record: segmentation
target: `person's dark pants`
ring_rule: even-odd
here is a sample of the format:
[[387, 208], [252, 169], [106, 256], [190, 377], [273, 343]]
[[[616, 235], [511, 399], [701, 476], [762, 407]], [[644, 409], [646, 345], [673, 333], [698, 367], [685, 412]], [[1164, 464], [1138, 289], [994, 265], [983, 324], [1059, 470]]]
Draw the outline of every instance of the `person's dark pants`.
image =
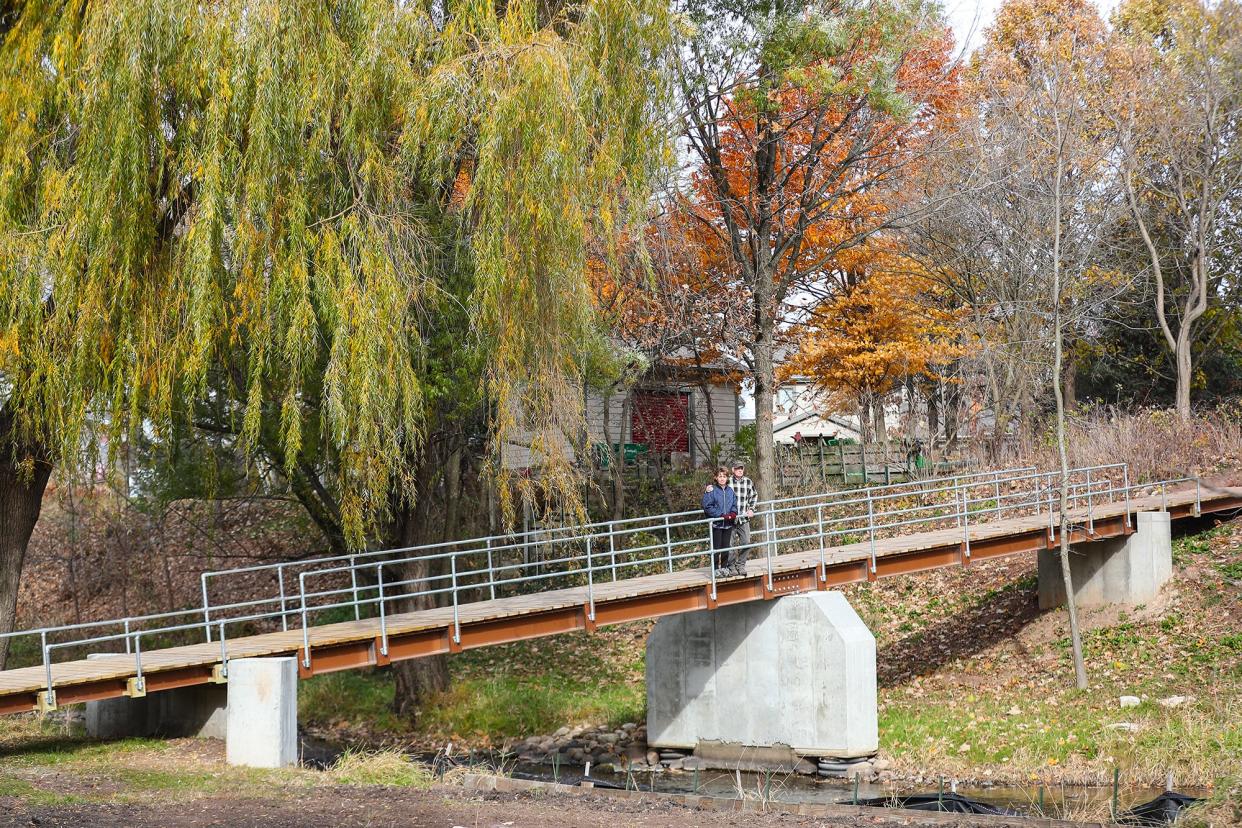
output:
[[733, 526], [720, 527], [712, 526], [712, 544], [714, 552], [714, 568], [718, 569], [727, 566], [727, 561], [730, 555], [731, 536], [733, 530]]
[[751, 529], [749, 521], [738, 521], [734, 526], [731, 541], [733, 545], [727, 566], [743, 571], [745, 564], [749, 557], [751, 542]]

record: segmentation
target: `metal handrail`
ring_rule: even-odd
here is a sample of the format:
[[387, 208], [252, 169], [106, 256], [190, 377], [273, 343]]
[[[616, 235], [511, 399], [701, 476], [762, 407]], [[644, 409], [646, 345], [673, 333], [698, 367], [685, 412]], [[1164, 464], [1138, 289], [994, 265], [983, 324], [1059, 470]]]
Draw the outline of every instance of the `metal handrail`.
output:
[[[455, 641], [460, 639], [460, 607], [471, 594], [496, 596], [498, 588], [567, 579], [586, 588], [589, 613], [595, 614], [595, 576], [601, 569], [613, 573], [657, 565], [673, 570], [674, 563], [712, 557], [709, 519], [690, 511], [564, 528], [577, 534], [542, 541], [539, 545], [583, 546], [585, 551], [542, 560], [497, 561], [497, 553], [523, 549], [523, 543], [493, 544], [497, 536], [408, 548], [225, 570], [210, 574], [221, 575], [276, 569], [281, 592], [274, 597], [211, 605], [205, 598], [203, 606], [147, 615], [5, 633], [3, 637], [40, 635], [49, 702], [53, 702], [52, 651], [101, 642], [123, 640], [141, 679], [141, 643], [144, 636], [194, 629], [216, 627], [223, 640], [226, 624], [278, 620], [286, 630], [290, 618], [299, 618], [303, 632], [304, 658], [309, 658], [310, 615], [333, 609], [352, 608], [358, 618], [363, 607], [378, 606], [383, 642], [387, 642], [386, 602], [421, 595], [451, 595]], [[1037, 472], [1025, 467], [765, 501], [755, 518], [763, 518], [762, 540], [751, 545], [765, 550], [768, 579], [773, 575], [773, 560], [781, 548], [799, 544], [820, 550], [821, 579], [826, 577], [828, 541], [869, 539], [869, 566], [876, 567], [876, 533], [956, 519], [968, 546], [970, 519], [1029, 509], [1040, 515], [1046, 504], [1051, 525], [1060, 472]], [[1182, 478], [1130, 486], [1127, 465], [1119, 463], [1075, 469], [1066, 491], [1071, 508], [1086, 507], [1088, 524], [1093, 526], [1095, 505], [1124, 495], [1126, 524], [1130, 526], [1131, 490], [1195, 481], [1197, 513], [1200, 501], [1198, 478]], [[394, 581], [384, 577], [384, 568], [400, 564], [448, 560], [449, 572]], [[48, 635], [109, 626], [123, 626], [123, 632], [48, 643]], [[298, 593], [287, 593], [284, 578], [286, 568], [348, 560], [348, 565], [323, 567], [298, 573]], [[349, 573], [351, 586], [308, 591], [307, 579]], [[135, 630], [135, 625], [202, 614], [205, 620]], [[642, 533], [652, 536], [635, 547], [616, 547], [617, 538]], [[377, 586], [358, 587], [357, 574], [374, 568]], [[252, 609], [279, 604], [276, 610], [222, 618], [219, 613]], [[866, 505], [867, 514], [825, 515], [826, 511]], [[364, 558], [412, 551], [424, 554], [377, 561]], [[469, 559], [487, 554], [486, 566], [474, 566]], [[991, 496], [973, 496], [972, 491], [989, 487]], [[690, 537], [673, 537], [674, 529], [690, 530]], [[605, 538], [609, 541], [607, 552], [592, 542]], [[900, 503], [914, 496], [925, 501], [914, 505]], [[715, 568], [710, 573], [711, 589], [716, 592]], [[329, 600], [347, 594], [349, 600]], [[447, 546], [468, 547], [441, 551]]]

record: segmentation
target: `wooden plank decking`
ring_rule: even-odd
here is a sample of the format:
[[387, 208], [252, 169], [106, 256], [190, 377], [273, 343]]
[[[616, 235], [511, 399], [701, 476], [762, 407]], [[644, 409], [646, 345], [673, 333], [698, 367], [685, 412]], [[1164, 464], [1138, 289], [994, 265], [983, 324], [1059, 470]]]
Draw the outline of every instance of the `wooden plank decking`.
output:
[[[460, 605], [455, 625], [452, 606], [387, 616], [388, 654], [383, 653], [380, 622], [375, 618], [313, 626], [306, 633], [310, 648], [310, 666], [305, 666], [302, 628], [226, 640], [227, 658], [298, 655], [301, 674], [305, 676], [581, 629], [593, 630], [596, 626], [779, 596], [944, 566], [962, 565], [992, 557], [1053, 547], [1046, 514], [982, 523], [968, 527], [969, 551], [960, 527], [880, 539], [875, 542], [875, 572], [871, 570], [871, 543], [827, 547], [821, 560], [819, 549], [773, 556], [769, 583], [767, 558], [755, 557], [749, 562], [747, 575], [718, 581], [713, 599], [710, 575], [702, 568], [593, 584], [594, 619], [585, 585]], [[53, 684], [58, 705], [130, 694], [137, 671], [134, 655], [120, 655], [53, 664]], [[142, 669], [148, 693], [209, 681], [221, 660], [221, 644], [213, 642], [143, 652]], [[47, 679], [42, 665], [0, 672], [0, 714], [35, 709]], [[1088, 537], [1084, 526], [1073, 533], [1072, 541], [1082, 542], [1126, 534], [1124, 502], [1109, 502], [1093, 507], [1095, 534]], [[1132, 512], [1157, 510], [1166, 504], [1174, 520], [1196, 515], [1194, 487], [1131, 501]], [[1216, 488], [1204, 490], [1199, 501], [1203, 513], [1242, 509], [1242, 488]]]

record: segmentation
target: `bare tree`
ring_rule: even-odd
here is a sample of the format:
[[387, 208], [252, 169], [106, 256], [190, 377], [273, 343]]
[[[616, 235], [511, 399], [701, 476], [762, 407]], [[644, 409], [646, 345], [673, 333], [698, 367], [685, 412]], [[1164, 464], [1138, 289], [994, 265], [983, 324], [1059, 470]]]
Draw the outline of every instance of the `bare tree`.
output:
[[1234, 260], [1221, 249], [1239, 230], [1238, 202], [1242, 192], [1242, 10], [1235, 1], [1212, 4], [1191, 0], [1162, 7], [1163, 15], [1153, 19], [1147, 4], [1133, 13], [1124, 5], [1118, 16], [1117, 45], [1106, 109], [1114, 125], [1119, 176], [1136, 232], [1148, 257], [1156, 320], [1175, 367], [1175, 408], [1182, 421], [1190, 420], [1195, 348], [1210, 330], [1205, 318], [1212, 306], [1225, 306], [1239, 296], [1239, 281], [1233, 272]]
[[976, 107], [975, 118], [965, 121], [955, 175], [941, 176], [962, 189], [959, 197], [928, 224], [923, 243], [929, 255], [949, 254], [933, 263], [970, 308], [975, 333], [983, 343], [982, 360], [997, 414], [996, 432], [999, 437], [1011, 417], [1028, 405], [1046, 412], [1046, 391], [1051, 385], [1060, 468], [1059, 536], [1077, 685], [1087, 686], [1070, 567], [1069, 463], [1066, 443], [1065, 344], [1068, 335], [1087, 335], [1099, 313], [1127, 284], [1109, 269], [1107, 243], [1123, 210], [1108, 164], [1111, 140], [1099, 117], [1098, 82], [1107, 58], [1106, 32], [1095, 8], [1085, 0], [1014, 0], [1004, 7], [975, 60], [967, 87]]

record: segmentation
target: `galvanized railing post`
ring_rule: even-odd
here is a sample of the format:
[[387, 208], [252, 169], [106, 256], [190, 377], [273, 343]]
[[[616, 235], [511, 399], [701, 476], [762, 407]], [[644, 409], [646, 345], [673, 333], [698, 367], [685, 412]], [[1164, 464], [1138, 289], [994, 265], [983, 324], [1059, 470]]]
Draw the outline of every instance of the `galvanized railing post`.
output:
[[360, 606], [358, 582], [357, 580], [356, 559], [356, 555], [349, 555], [349, 564], [351, 583], [352, 600], [354, 607], [355, 621], [360, 620]]
[[586, 539], [586, 550], [588, 601], [588, 619], [593, 622], [595, 619], [595, 606], [593, 590], [593, 556], [591, 540], [591, 536], [589, 534]]
[[303, 638], [303, 668], [310, 669], [310, 651], [308, 627], [308, 610], [306, 602], [305, 589], [305, 578], [308, 573], [304, 572], [299, 574], [299, 599], [301, 623]]
[[134, 685], [137, 692], [141, 694], [145, 694], [145, 680], [142, 669], [141, 646], [141, 631], [134, 635], [134, 648], [136, 676]]
[[203, 615], [206, 640], [209, 644], [211, 641], [210, 616], [209, 606], [207, 580], [208, 573], [200, 573], [201, 590], [203, 603]]
[[770, 592], [773, 588], [773, 558], [776, 545], [776, 523], [774, 509], [770, 506], [765, 515], [765, 530], [767, 554], [766, 559], [768, 588]]
[[1168, 513], [1167, 494], [1167, 484], [1163, 483], [1161, 485], [1161, 495], [1162, 511]]
[[383, 563], [376, 565], [377, 576], [378, 598], [378, 607], [380, 624], [381, 640], [380, 652], [384, 656], [388, 656], [388, 639], [386, 621], [386, 615], [383, 574]]
[[[1051, 538], [1055, 530], [1054, 511], [1053, 502], [1054, 504], [1054, 485], [1051, 477], [1049, 474], [1048, 483], [1048, 527], [1049, 537]], [[1060, 484], [1058, 483], [1055, 489], [1057, 499], [1059, 504], [1060, 490]]]
[[1201, 492], [1200, 479], [1197, 475], [1195, 478], [1195, 509], [1194, 513], [1195, 517], [1201, 516]]
[[453, 604], [452, 608], [453, 612], [454, 632], [453, 641], [459, 645], [461, 641], [461, 633], [459, 613], [459, 602], [457, 580], [457, 570], [456, 563], [457, 551], [450, 553], [451, 575], [451, 592]]
[[960, 488], [961, 485], [959, 479], [955, 476], [952, 480], [951, 489], [953, 495], [955, 511], [956, 525], [960, 528], [962, 524], [962, 517], [958, 507]]
[[[495, 575], [493, 559], [492, 538], [488, 537], [486, 540], [486, 549], [488, 573], [489, 591], [490, 598], [494, 600], [496, 596], [495, 593]], [[588, 558], [589, 563], [590, 547], [590, 537], [587, 538]]]
[[617, 579], [616, 551], [615, 549], [615, 526], [614, 522], [609, 522], [608, 527], [608, 533], [611, 573], [611, 578], [614, 583]]
[[281, 611], [281, 616], [282, 630], [286, 632], [288, 628], [287, 621], [287, 610], [285, 588], [284, 580], [283, 576], [284, 568], [283, 564], [277, 567], [278, 580], [279, 584], [279, 596]]
[[227, 666], [228, 662], [228, 658], [226, 645], [225, 628], [225, 621], [219, 621], [219, 638], [221, 658], [221, 678], [227, 678], [228, 670]]
[[870, 567], [873, 574], [877, 572], [876, 553], [876, 544], [874, 514], [874, 506], [872, 498], [872, 491], [869, 486], [866, 491], [868, 512], [868, 524], [870, 544]]
[[44, 699], [44, 704], [47, 708], [51, 709], [55, 707], [55, 695], [53, 687], [52, 669], [50, 658], [50, 651], [47, 642], [47, 634], [46, 629], [40, 631], [41, 645], [43, 653], [43, 662], [46, 683]]
[[711, 520], [706, 522], [707, 530], [709, 573], [711, 585], [711, 598], [714, 602], [717, 598], [716, 575], [716, 551], [714, 547], [714, 535]]
[[129, 634], [130, 634], [130, 618], [125, 618], [123, 624], [123, 631], [125, 638], [125, 647], [127, 655], [131, 650], [131, 646]]
[[964, 558], [968, 560], [971, 555], [969, 529], [969, 496], [967, 487], [960, 490], [962, 503], [962, 512], [963, 518], [962, 522], [963, 548]]
[[822, 504], [817, 504], [817, 532], [819, 545], [820, 563], [820, 582], [826, 582], [826, 560], [825, 537], [823, 521], [823, 508]]
[[1128, 473], [1128, 463], [1123, 466], [1123, 479], [1125, 506], [1125, 524], [1126, 528], [1132, 528], [1130, 484]]
[[1086, 470], [1086, 493], [1088, 513], [1088, 535], [1094, 535], [1093, 499], [1092, 486], [1092, 479], [1091, 470], [1088, 466]]
[[668, 568], [670, 575], [674, 570], [672, 550], [671, 539], [671, 530], [669, 516], [667, 513], [664, 518], [665, 543]]

